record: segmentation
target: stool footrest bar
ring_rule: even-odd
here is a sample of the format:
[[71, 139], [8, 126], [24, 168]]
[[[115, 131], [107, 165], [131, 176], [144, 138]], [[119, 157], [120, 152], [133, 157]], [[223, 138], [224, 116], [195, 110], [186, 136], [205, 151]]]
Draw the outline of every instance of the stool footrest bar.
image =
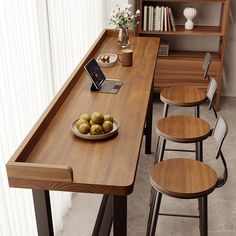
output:
[[195, 150], [191, 150], [179, 149], [165, 149], [165, 151], [173, 151], [186, 152], [197, 152]]
[[159, 213], [159, 215], [166, 216], [182, 217], [195, 218], [200, 218], [200, 216], [198, 215], [192, 215], [178, 214], [163, 213]]

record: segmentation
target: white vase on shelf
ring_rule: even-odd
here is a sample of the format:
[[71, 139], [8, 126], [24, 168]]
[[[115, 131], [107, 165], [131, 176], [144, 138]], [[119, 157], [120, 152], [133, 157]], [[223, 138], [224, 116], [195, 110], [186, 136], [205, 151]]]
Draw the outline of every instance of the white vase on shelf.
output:
[[187, 20], [185, 24], [185, 29], [188, 30], [192, 30], [194, 26], [194, 24], [192, 20], [196, 17], [197, 13], [197, 10], [195, 8], [191, 7], [188, 7], [184, 9], [183, 13]]

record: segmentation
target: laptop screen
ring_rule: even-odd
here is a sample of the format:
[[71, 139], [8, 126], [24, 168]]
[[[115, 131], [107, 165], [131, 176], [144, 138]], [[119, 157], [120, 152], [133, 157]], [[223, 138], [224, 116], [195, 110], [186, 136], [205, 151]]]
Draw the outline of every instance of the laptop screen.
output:
[[99, 66], [94, 58], [92, 59], [85, 65], [85, 69], [87, 72], [93, 83], [97, 89], [99, 89], [101, 85], [104, 81], [106, 79], [105, 76]]

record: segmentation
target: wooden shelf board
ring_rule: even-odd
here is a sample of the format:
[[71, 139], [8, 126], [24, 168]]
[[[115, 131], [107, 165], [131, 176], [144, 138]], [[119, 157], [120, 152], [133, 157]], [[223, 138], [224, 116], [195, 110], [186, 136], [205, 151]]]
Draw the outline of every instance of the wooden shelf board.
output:
[[[187, 51], [170, 51], [168, 56], [159, 56], [158, 59], [168, 60], [171, 59], [184, 59], [184, 58], [188, 59], [192, 59], [196, 60], [196, 58], [199, 58], [201, 61], [203, 57], [204, 58], [206, 52]], [[219, 53], [215, 52], [210, 52], [214, 60], [219, 60], [220, 62], [220, 57]]]
[[223, 36], [223, 33], [220, 26], [195, 26], [193, 30], [185, 30], [184, 25], [176, 25], [176, 31], [140, 31], [139, 34], [142, 35], [177, 35], [196, 36]]

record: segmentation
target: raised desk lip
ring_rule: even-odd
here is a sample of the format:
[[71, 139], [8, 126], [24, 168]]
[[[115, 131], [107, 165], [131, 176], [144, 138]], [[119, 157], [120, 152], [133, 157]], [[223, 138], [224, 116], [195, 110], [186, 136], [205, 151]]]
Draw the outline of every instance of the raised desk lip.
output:
[[[124, 137], [130, 140], [130, 133], [126, 134], [122, 128], [122, 122], [125, 118], [115, 110], [109, 102], [105, 103], [105, 108], [100, 104], [100, 109], [113, 111], [121, 126], [117, 137], [100, 142], [76, 140], [71, 132], [69, 124], [63, 124], [61, 120], [65, 119], [65, 123], [69, 120], [62, 111], [68, 111], [70, 104], [80, 104], [76, 102], [76, 96], [81, 99], [83, 95], [88, 98], [92, 106], [97, 105], [96, 101], [97, 97], [111, 99], [112, 102], [117, 103], [118, 108], [123, 106], [125, 111], [125, 101], [121, 101], [121, 96], [125, 95], [125, 91], [119, 91], [115, 98], [110, 95], [85, 94], [83, 91], [89, 89], [90, 81], [86, 77], [83, 67], [92, 57], [96, 57], [102, 50], [108, 50], [116, 40], [111, 30], [105, 30], [100, 36], [58, 93], [6, 165], [10, 187], [66, 191], [126, 195], [130, 194], [133, 190], [140, 149], [142, 138], [140, 131], [137, 138], [134, 142], [135, 148], [135, 153], [130, 152], [124, 141]], [[131, 90], [131, 98], [127, 99], [127, 103], [132, 102], [136, 97], [141, 102], [139, 93], [143, 92], [143, 104], [140, 104], [140, 108], [146, 110], [153, 82], [153, 78], [158, 50], [159, 44], [159, 38], [141, 38], [131, 37], [139, 50], [133, 49], [137, 59], [145, 56], [141, 54], [152, 49], [148, 56], [151, 61], [141, 61], [142, 68], [134, 63], [133, 67], [125, 68], [118, 64], [114, 67], [112, 72], [110, 68], [102, 68], [108, 77], [119, 77], [125, 74], [127, 78], [124, 78], [123, 90]], [[131, 174], [127, 173], [120, 173], [117, 169], [115, 173], [109, 173], [109, 165], [106, 160], [102, 162], [103, 155], [107, 158], [108, 154], [104, 153], [102, 146], [106, 141], [108, 145], [122, 145], [126, 152], [126, 154], [108, 147], [106, 152], [111, 153], [111, 161], [122, 167], [123, 163], [119, 163], [118, 156], [123, 160], [127, 161], [125, 155], [132, 159], [125, 164], [130, 165]], [[63, 150], [54, 146], [50, 147], [45, 147], [52, 137], [59, 134], [55, 127], [56, 124], [62, 124], [61, 129], [64, 133], [67, 126], [69, 135], [65, 141], [68, 153], [63, 160], [61, 156], [57, 158], [50, 152], [55, 150], [55, 154]], [[87, 155], [86, 159], [83, 157], [76, 159], [72, 150], [76, 150], [76, 145], [86, 149], [92, 148], [100, 153], [99, 157], [102, 164], [108, 165], [104, 170], [107, 175], [102, 175], [102, 170], [98, 169], [98, 173], [91, 172], [92, 177], [86, 174], [86, 168], [93, 167], [95, 162], [90, 155], [93, 151], [86, 153], [83, 149], [82, 153]], [[144, 127], [146, 112], [144, 111], [145, 114], [141, 114], [141, 122], [136, 126], [139, 131]], [[77, 166], [82, 169], [78, 163], [84, 166], [83, 176], [79, 176], [82, 172], [77, 171]], [[75, 112], [73, 111], [68, 116], [75, 117]], [[136, 70], [140, 72], [140, 78], [137, 78]], [[63, 142], [62, 141], [53, 141], [54, 145]], [[138, 115], [136, 106], [134, 113]], [[85, 164], [87, 159], [90, 166]], [[145, 48], [140, 50], [140, 45]], [[137, 83], [131, 82], [132, 80], [137, 81]], [[75, 93], [78, 89], [80, 93]], [[82, 159], [81, 163], [77, 160]], [[121, 50], [117, 48], [113, 50]]]

